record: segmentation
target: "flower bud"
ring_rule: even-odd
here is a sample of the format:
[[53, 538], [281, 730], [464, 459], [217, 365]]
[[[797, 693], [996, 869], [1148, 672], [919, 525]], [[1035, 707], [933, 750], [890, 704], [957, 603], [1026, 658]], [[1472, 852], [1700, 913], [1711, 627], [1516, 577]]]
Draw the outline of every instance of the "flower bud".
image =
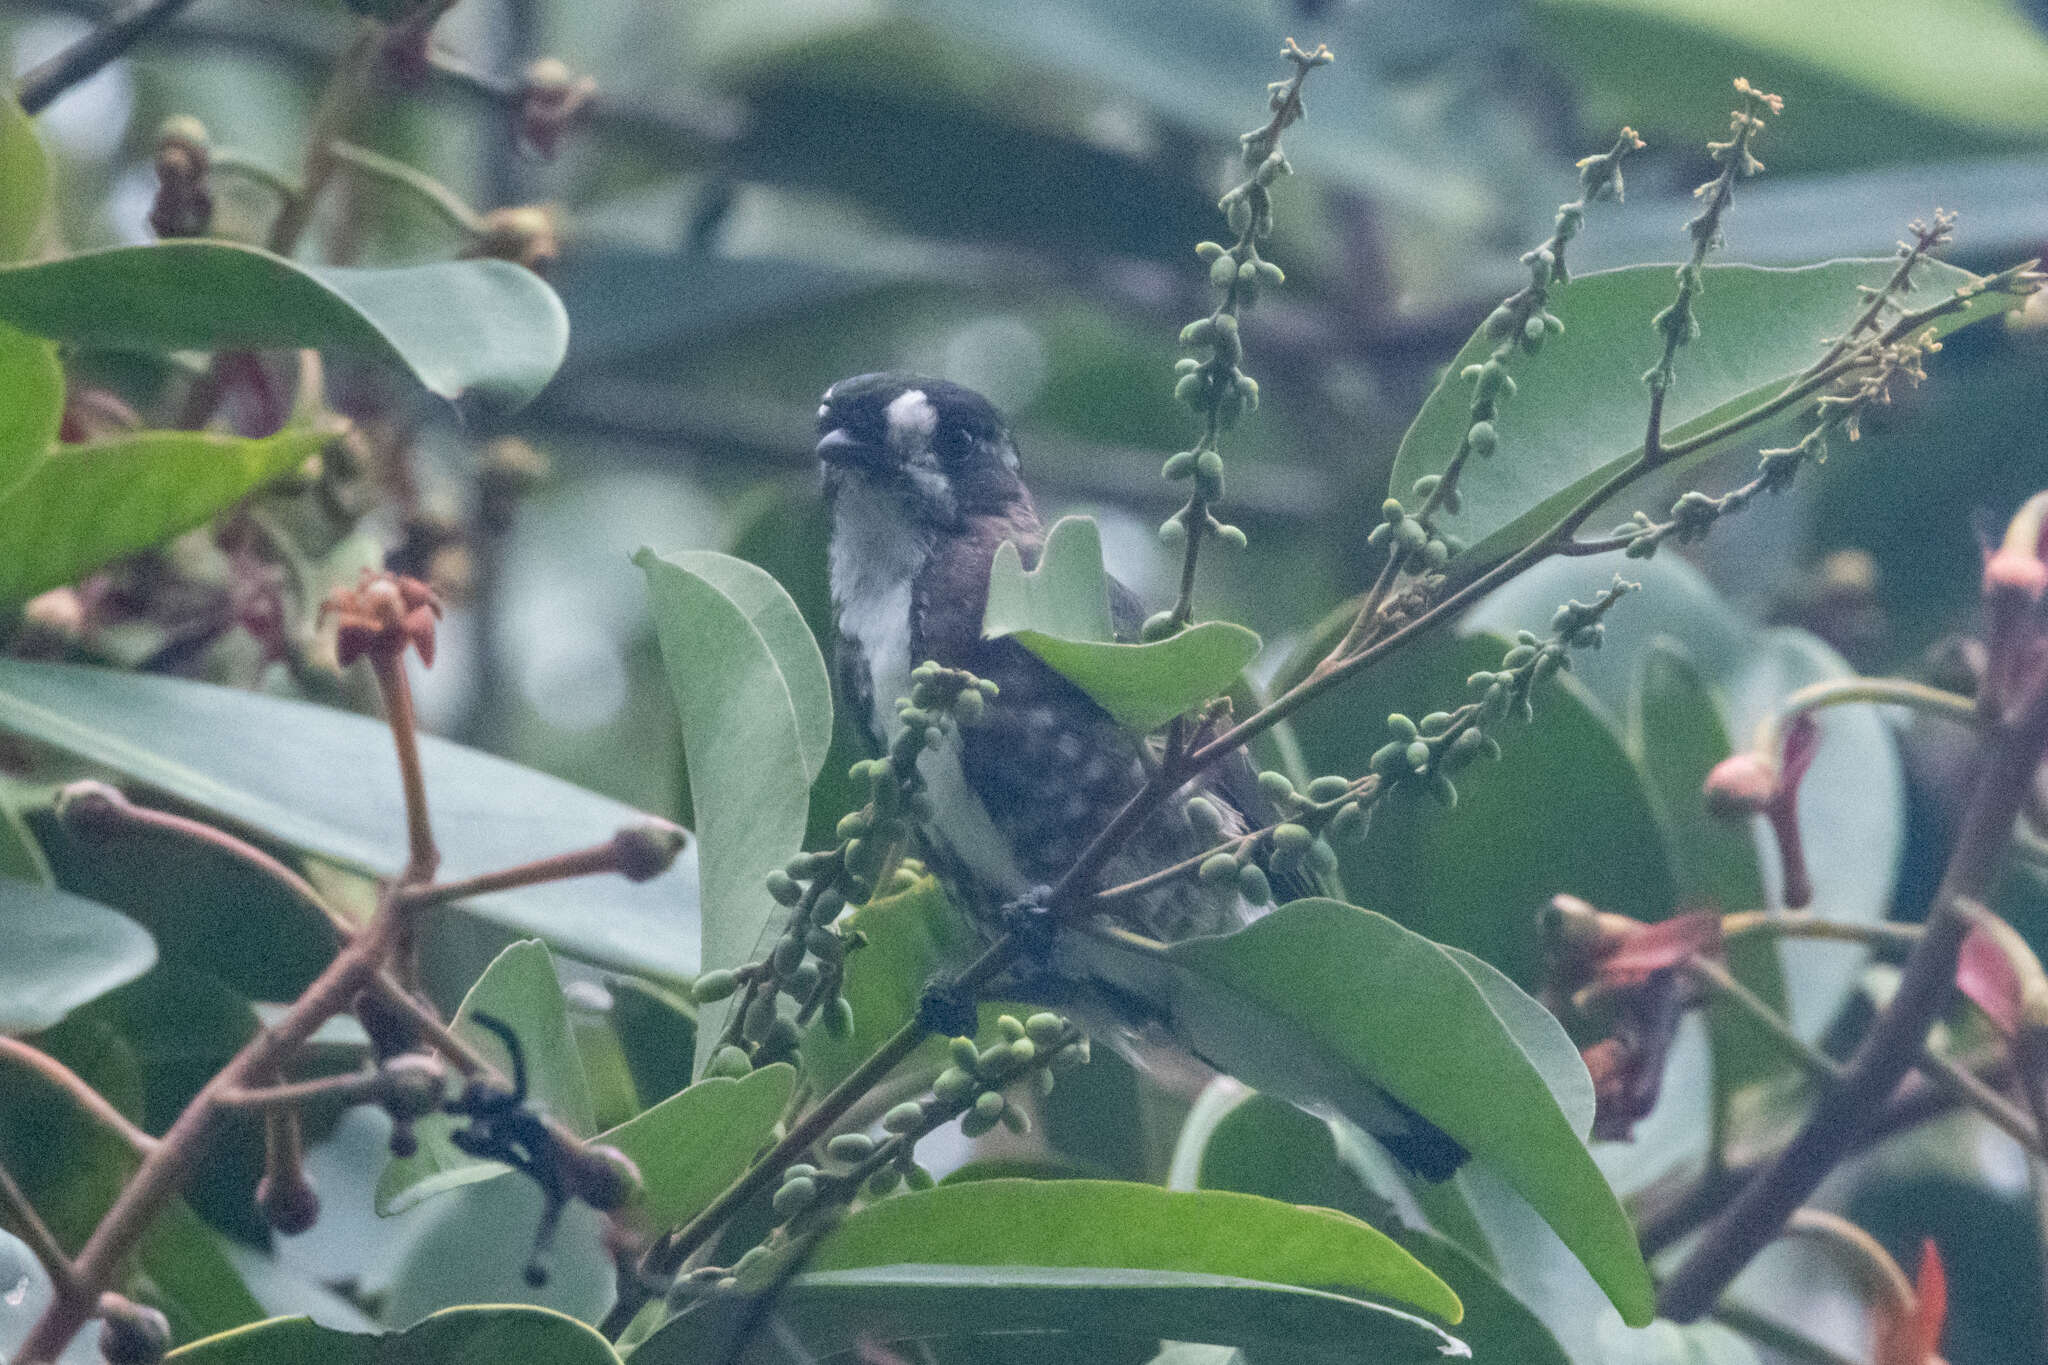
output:
[[614, 836], [612, 843], [617, 871], [629, 881], [637, 883], [650, 880], [668, 870], [684, 846], [687, 836], [681, 827], [664, 821], [648, 820], [622, 828]]
[[100, 1352], [108, 1365], [154, 1365], [163, 1358], [171, 1339], [170, 1327], [166, 1316], [154, 1307], [136, 1303], [119, 1294], [108, 1292], [101, 1294], [97, 1306], [102, 1323], [99, 1339]]

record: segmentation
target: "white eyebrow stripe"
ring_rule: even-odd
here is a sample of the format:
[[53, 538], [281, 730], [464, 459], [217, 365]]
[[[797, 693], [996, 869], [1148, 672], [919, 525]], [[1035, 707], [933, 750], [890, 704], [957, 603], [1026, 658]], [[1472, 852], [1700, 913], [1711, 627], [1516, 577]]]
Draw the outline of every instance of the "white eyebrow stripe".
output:
[[922, 389], [909, 389], [890, 402], [886, 409], [891, 444], [900, 444], [904, 439], [914, 435], [928, 437], [935, 431], [938, 418], [935, 407]]

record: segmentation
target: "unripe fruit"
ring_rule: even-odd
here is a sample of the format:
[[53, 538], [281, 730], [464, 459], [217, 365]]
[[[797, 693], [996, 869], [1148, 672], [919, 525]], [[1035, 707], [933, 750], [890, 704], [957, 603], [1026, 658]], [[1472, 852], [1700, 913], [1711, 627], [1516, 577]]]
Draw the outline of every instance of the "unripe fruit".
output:
[[267, 1172], [260, 1178], [255, 1191], [255, 1203], [267, 1223], [280, 1234], [290, 1236], [304, 1233], [316, 1223], [320, 1209], [320, 1201], [316, 1191], [300, 1170], [293, 1169], [281, 1180]]

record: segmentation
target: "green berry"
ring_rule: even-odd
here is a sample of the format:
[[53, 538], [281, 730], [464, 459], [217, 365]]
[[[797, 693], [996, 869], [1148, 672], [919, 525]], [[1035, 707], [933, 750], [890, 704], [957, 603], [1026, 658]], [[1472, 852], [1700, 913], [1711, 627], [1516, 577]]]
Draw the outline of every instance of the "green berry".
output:
[[1284, 823], [1275, 827], [1272, 833], [1272, 842], [1276, 850], [1298, 855], [1306, 852], [1315, 838], [1310, 830], [1300, 824]]
[[1199, 836], [1205, 839], [1213, 839], [1221, 833], [1223, 825], [1222, 815], [1206, 797], [1197, 796], [1189, 799], [1183, 809], [1191, 825]]
[[1065, 1022], [1059, 1015], [1049, 1012], [1038, 1012], [1030, 1016], [1025, 1022], [1028, 1036], [1041, 1047], [1050, 1046], [1065, 1034]]
[[833, 1159], [852, 1164], [863, 1160], [873, 1153], [875, 1141], [865, 1133], [850, 1132], [840, 1134], [832, 1138], [827, 1145], [827, 1152]]
[[1198, 879], [1202, 884], [1212, 886], [1219, 885], [1236, 875], [1237, 864], [1233, 855], [1226, 852], [1220, 852], [1210, 856], [1201, 863], [1197, 873]]
[[1240, 893], [1246, 901], [1255, 906], [1266, 905], [1271, 899], [1270, 884], [1263, 870], [1255, 864], [1247, 864], [1238, 871], [1238, 885]]
[[1259, 773], [1257, 781], [1260, 791], [1268, 800], [1277, 804], [1284, 803], [1295, 794], [1291, 780], [1283, 773], [1273, 770], [1266, 770]]
[[738, 1078], [748, 1075], [752, 1070], [752, 1064], [745, 1051], [736, 1045], [728, 1044], [718, 1049], [707, 1066], [707, 1074], [715, 1077]]
[[1197, 461], [1196, 453], [1191, 451], [1181, 451], [1170, 456], [1162, 466], [1162, 477], [1169, 481], [1179, 481], [1190, 477], [1194, 474]]
[[809, 1176], [798, 1176], [783, 1183], [772, 1198], [771, 1205], [776, 1216], [784, 1220], [793, 1218], [811, 1206], [817, 1198], [818, 1188], [816, 1180]]
[[852, 1036], [855, 1026], [855, 1016], [850, 1002], [843, 997], [837, 997], [823, 1014], [823, 1024], [828, 1035], [840, 1041]]
[[691, 997], [697, 1004], [710, 1004], [727, 998], [734, 994], [740, 984], [735, 972], [720, 969], [704, 973], [695, 980], [691, 987]]
[[913, 1100], [900, 1103], [887, 1112], [881, 1121], [884, 1130], [894, 1134], [905, 1134], [916, 1130], [924, 1121], [924, 1109], [918, 1101]]

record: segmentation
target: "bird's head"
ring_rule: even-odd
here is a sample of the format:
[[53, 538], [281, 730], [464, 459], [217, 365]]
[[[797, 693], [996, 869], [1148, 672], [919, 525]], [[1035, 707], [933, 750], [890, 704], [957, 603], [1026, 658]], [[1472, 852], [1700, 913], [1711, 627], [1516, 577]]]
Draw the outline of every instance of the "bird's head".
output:
[[980, 394], [947, 381], [899, 373], [875, 373], [842, 380], [825, 392], [818, 414], [819, 454], [827, 497], [840, 504], [853, 489], [888, 506], [911, 523], [935, 530], [958, 526], [968, 515], [1009, 513], [1029, 499], [1020, 478], [1016, 446], [999, 411]]

